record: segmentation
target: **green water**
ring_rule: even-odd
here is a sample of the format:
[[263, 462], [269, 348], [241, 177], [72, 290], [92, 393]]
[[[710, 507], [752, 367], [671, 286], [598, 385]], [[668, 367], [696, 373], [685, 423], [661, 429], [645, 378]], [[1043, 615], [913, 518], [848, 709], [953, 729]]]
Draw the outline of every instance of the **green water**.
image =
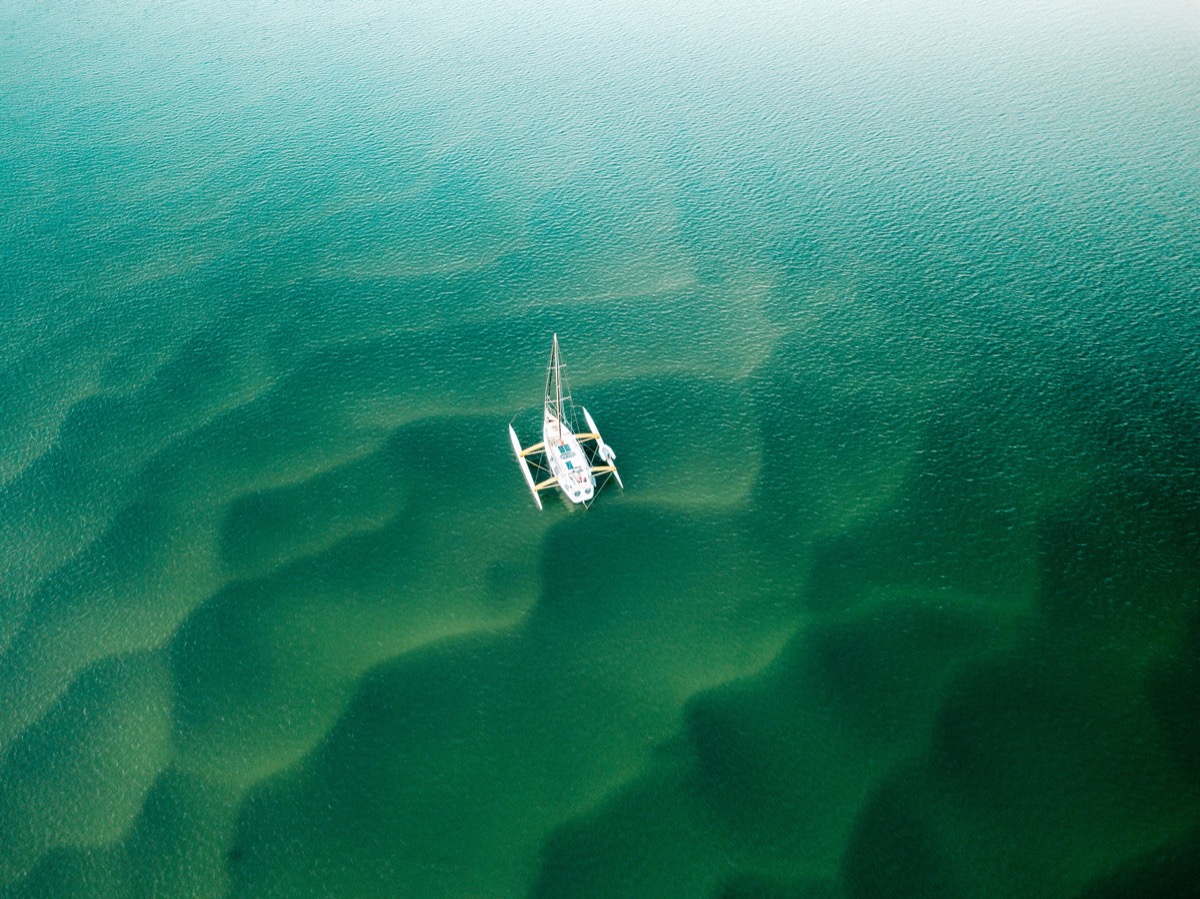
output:
[[[0, 897], [1107, 897], [1192, 895], [1200, 874], [1200, 6], [1187, 0], [991, 4], [885, 0], [736, 3], [445, 3], [0, 1]], [[557, 330], [575, 388], [616, 450], [627, 489], [606, 488], [588, 512], [530, 502], [504, 430], [536, 434], [545, 361]]]

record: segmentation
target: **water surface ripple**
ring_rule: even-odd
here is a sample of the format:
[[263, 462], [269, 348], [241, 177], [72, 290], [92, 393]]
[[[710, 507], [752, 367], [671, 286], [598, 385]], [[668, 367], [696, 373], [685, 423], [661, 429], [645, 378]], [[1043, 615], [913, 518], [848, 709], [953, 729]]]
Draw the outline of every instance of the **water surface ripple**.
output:
[[[923, 1], [534, 4], [207, 2], [74, 4], [4, 0], [0, 17], [0, 446], [0, 897], [926, 897], [1187, 895], [1195, 889], [1200, 830], [1200, 7], [1171, 0], [953, 5]], [[531, 505], [503, 434], [509, 420], [534, 433], [550, 333], [560, 334], [574, 386], [618, 451], [627, 490], [607, 489], [587, 513]]]

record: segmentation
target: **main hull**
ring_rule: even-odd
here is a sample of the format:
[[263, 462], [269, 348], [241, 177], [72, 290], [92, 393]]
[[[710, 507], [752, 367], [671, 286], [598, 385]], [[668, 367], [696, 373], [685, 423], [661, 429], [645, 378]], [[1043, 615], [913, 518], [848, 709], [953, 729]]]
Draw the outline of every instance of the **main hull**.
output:
[[543, 435], [545, 460], [550, 471], [558, 480], [558, 487], [569, 502], [579, 504], [590, 502], [595, 494], [595, 480], [585, 451], [569, 425], [562, 421], [548, 405], [544, 412]]

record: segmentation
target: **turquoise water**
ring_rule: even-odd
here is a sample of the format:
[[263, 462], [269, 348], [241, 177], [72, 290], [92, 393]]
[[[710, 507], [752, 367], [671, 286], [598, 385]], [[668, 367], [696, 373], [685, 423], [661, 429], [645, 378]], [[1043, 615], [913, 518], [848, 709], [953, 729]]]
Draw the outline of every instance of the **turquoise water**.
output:
[[[1095, 897], [1189, 895], [1200, 873], [1200, 8], [1191, 2], [551, 3], [181, 2], [0, 3], [0, 896]], [[588, 512], [532, 507], [504, 432], [536, 433], [546, 356], [557, 330], [575, 389], [617, 451], [626, 490], [607, 487]]]

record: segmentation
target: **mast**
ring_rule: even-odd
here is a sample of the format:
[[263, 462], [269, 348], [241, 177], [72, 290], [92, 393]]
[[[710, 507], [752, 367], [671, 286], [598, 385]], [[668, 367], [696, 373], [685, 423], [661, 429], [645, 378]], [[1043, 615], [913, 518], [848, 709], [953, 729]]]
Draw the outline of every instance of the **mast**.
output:
[[[565, 376], [562, 371], [563, 367], [556, 332], [553, 336], [552, 350], [547, 375], [545, 394], [545, 407], [552, 412], [559, 423], [560, 438], [563, 418], [563, 383]], [[554, 397], [552, 405], [551, 401], [551, 383], [553, 383]], [[567, 392], [567, 398], [570, 402], [569, 386]]]
[[556, 412], [561, 422], [562, 412], [562, 392], [561, 357], [556, 332], [553, 336], [553, 342], [552, 351], [555, 361], [555, 370], [554, 379], [556, 391]]

